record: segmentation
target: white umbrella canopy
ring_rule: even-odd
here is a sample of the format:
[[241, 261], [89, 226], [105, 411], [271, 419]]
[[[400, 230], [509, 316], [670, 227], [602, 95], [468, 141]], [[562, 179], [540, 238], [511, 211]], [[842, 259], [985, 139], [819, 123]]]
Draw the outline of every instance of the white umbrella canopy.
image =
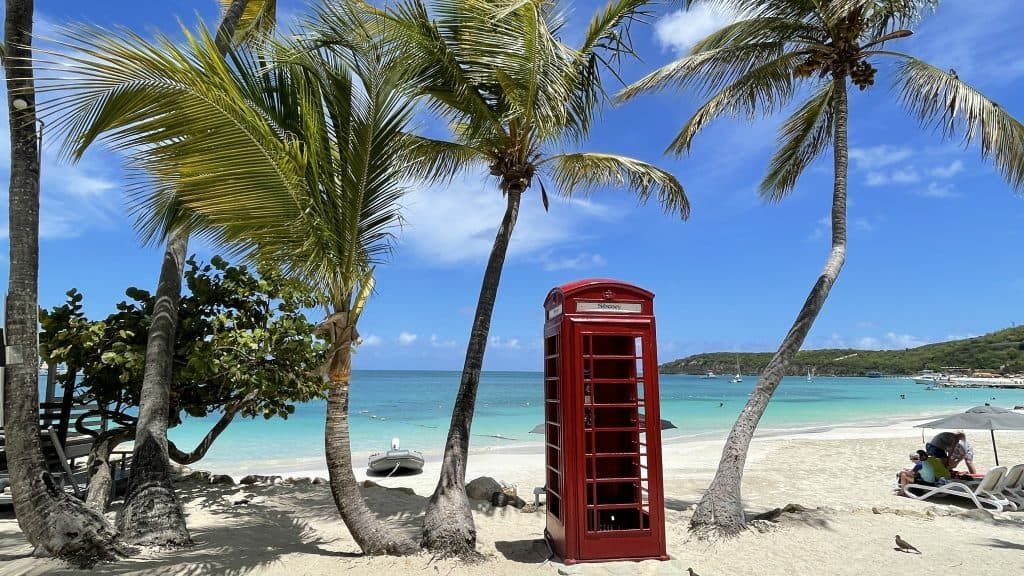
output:
[[998, 454], [995, 443], [994, 430], [1024, 430], [1024, 414], [1000, 407], [986, 405], [972, 408], [964, 412], [955, 414], [930, 422], [914, 426], [920, 428], [931, 428], [989, 430], [992, 438], [993, 448], [995, 455], [996, 465], [999, 465]]

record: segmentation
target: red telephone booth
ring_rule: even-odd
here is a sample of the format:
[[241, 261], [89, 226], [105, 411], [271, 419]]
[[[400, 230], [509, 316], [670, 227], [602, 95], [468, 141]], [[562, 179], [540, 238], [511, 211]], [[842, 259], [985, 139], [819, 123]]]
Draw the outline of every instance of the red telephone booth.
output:
[[546, 468], [546, 538], [565, 563], [638, 559], [667, 559], [665, 537], [658, 382], [653, 294], [640, 288], [611, 280], [589, 279], [552, 289], [545, 302], [544, 367]]

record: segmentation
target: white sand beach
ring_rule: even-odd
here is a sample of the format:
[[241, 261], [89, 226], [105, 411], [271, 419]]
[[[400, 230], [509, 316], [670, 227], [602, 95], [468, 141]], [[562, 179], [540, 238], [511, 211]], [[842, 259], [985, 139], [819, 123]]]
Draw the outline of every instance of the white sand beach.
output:
[[[714, 472], [723, 440], [675, 441], [663, 447], [669, 562], [591, 564], [566, 567], [551, 559], [542, 540], [545, 513], [495, 507], [476, 501], [475, 514], [482, 563], [473, 565], [421, 555], [405, 558], [363, 558], [337, 515], [327, 485], [289, 483], [242, 486], [210, 485], [188, 482], [178, 484], [196, 545], [181, 551], [146, 550], [119, 563], [99, 566], [89, 573], [150, 576], [216, 574], [245, 575], [383, 574], [500, 575], [572, 573], [587, 574], [685, 574], [688, 566], [701, 576], [740, 574], [781, 575], [803, 574], [876, 575], [965, 572], [974, 575], [1004, 575], [1024, 570], [1024, 512], [975, 513], [964, 500], [947, 499], [931, 504], [894, 495], [894, 474], [907, 464], [907, 454], [920, 445], [921, 432], [908, 422], [876, 427], [862, 426], [757, 438], [752, 445], [744, 483], [746, 508], [754, 513], [796, 502], [811, 511], [785, 515], [776, 523], [751, 530], [737, 538], [710, 544], [688, 538], [687, 524], [692, 508]], [[363, 489], [371, 508], [398, 528], [416, 534], [424, 507], [437, 479], [437, 462], [428, 462], [422, 475], [372, 479], [382, 486]], [[469, 479], [484, 475], [517, 485], [521, 496], [532, 501], [532, 487], [542, 485], [542, 458], [539, 453], [475, 452], [469, 461]], [[0, 518], [0, 575], [81, 574], [57, 561], [28, 558], [29, 550], [9, 509]], [[996, 432], [1001, 464], [1024, 463], [1024, 433]], [[980, 469], [994, 465], [988, 433], [969, 433]], [[907, 554], [893, 550], [896, 533], [919, 548], [923, 554]], [[293, 470], [291, 476], [327, 476], [324, 470]], [[233, 504], [244, 496], [249, 503]]]

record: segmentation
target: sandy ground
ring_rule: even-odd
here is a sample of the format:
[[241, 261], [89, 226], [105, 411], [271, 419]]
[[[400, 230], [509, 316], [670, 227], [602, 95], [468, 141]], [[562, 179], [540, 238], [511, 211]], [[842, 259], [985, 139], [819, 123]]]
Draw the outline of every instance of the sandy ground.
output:
[[[479, 548], [486, 560], [474, 566], [422, 555], [406, 558], [363, 558], [338, 517], [326, 485], [292, 484], [240, 486], [178, 484], [196, 546], [180, 551], [145, 550], [133, 558], [96, 568], [92, 573], [158, 576], [213, 574], [221, 575], [412, 574], [508, 576], [522, 574], [685, 574], [688, 566], [701, 576], [741, 574], [784, 575], [800, 574], [873, 575], [967, 572], [976, 575], [1020, 573], [1024, 568], [1024, 513], [975, 514], [957, 498], [927, 504], [894, 495], [894, 472], [908, 464], [906, 455], [921, 444], [921, 433], [908, 422], [881, 427], [840, 428], [816, 433], [758, 438], [752, 445], [744, 483], [745, 506], [754, 513], [796, 502], [811, 511], [786, 515], [763, 531], [751, 530], [735, 539], [708, 544], [689, 538], [686, 528], [692, 509], [716, 468], [723, 440], [679, 441], [664, 446], [668, 562], [611, 563], [566, 567], [549, 559], [543, 540], [544, 514], [474, 503]], [[427, 498], [436, 483], [438, 464], [429, 461], [422, 475], [373, 480], [384, 486], [363, 489], [370, 507], [396, 529], [416, 535]], [[532, 501], [532, 487], [543, 483], [541, 454], [488, 451], [471, 456], [468, 479], [486, 475], [517, 485], [523, 498]], [[30, 551], [9, 509], [0, 512], [0, 575], [80, 574], [57, 561], [29, 557]], [[1002, 464], [1024, 462], [1024, 433], [997, 433]], [[994, 466], [988, 435], [970, 434], [979, 467]], [[922, 550], [922, 555], [900, 553], [893, 548], [896, 533]], [[323, 470], [294, 471], [293, 476], [326, 476]], [[231, 503], [246, 496], [249, 504]], [[414, 494], [388, 488], [411, 488]]]

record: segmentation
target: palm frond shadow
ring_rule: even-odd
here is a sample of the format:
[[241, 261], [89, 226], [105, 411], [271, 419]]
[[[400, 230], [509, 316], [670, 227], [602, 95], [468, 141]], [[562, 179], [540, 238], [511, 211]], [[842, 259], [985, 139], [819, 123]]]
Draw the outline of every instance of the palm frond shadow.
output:
[[1008, 549], [1020, 550], [1024, 551], [1024, 543], [1018, 542], [1012, 542], [997, 538], [991, 538], [985, 546], [990, 547]]

